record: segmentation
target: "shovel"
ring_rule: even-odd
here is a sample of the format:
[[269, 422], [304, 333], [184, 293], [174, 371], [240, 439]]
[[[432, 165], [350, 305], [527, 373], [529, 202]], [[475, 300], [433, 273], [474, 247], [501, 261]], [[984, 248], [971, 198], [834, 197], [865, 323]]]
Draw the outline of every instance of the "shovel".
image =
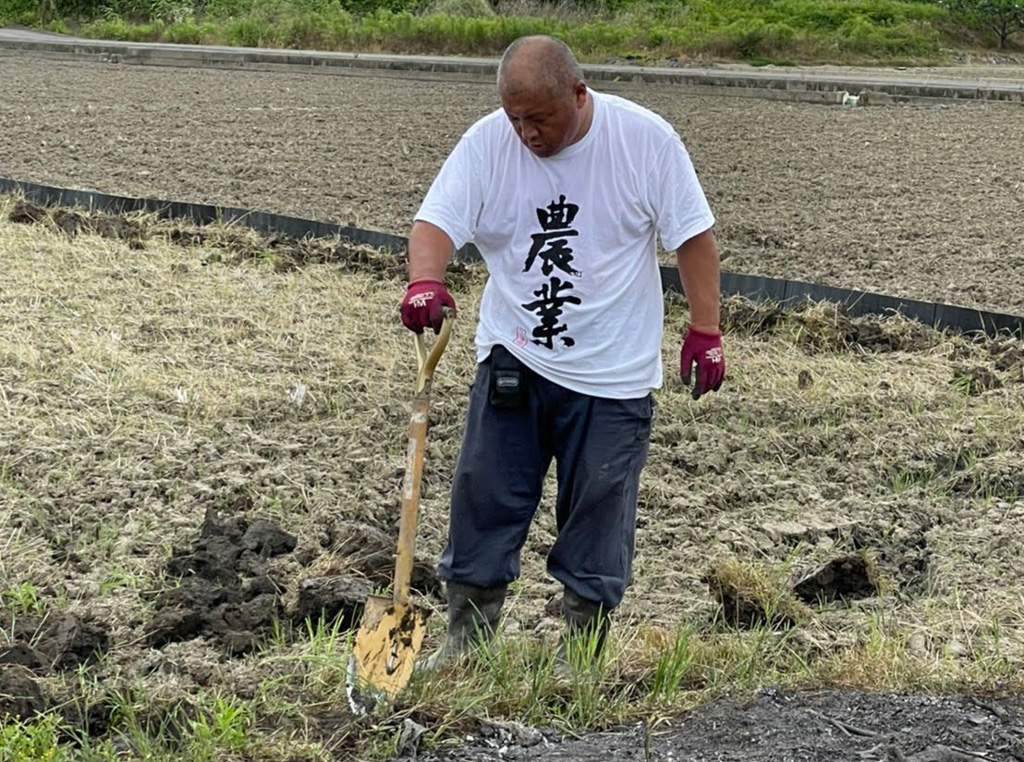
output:
[[414, 557], [413, 550], [416, 530], [432, 376], [450, 337], [454, 313], [446, 309], [441, 330], [428, 355], [423, 333], [415, 335], [418, 369], [415, 395], [412, 410], [406, 469], [403, 484], [401, 512], [392, 597], [371, 596], [366, 600], [360, 627], [356, 635], [348, 667], [347, 693], [353, 710], [361, 714], [373, 708], [380, 698], [393, 699], [409, 680], [424, 637], [426, 613], [410, 603], [409, 596]]

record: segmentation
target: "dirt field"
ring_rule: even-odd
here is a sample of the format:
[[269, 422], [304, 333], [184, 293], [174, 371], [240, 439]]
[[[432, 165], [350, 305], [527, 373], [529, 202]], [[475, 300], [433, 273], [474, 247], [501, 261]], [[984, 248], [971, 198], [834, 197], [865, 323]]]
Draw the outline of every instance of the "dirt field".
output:
[[[670, 87], [623, 85], [609, 88], [658, 110], [679, 129], [690, 149], [718, 218], [726, 270], [805, 280], [1017, 314], [1024, 313], [1024, 151], [1024, 119], [1017, 106], [981, 105], [849, 109], [733, 98], [686, 98]], [[417, 205], [448, 150], [472, 121], [497, 105], [492, 83], [153, 69], [1, 57], [0, 67], [6, 86], [0, 105], [0, 175], [29, 181], [99, 189], [107, 192], [239, 205], [342, 222], [404, 234]]]
[[[900, 319], [852, 320], [820, 306], [792, 316], [734, 300], [725, 305], [730, 375], [722, 391], [695, 404], [668, 372], [642, 485], [634, 580], [616, 617], [611, 667], [598, 693], [611, 704], [652, 679], [643, 643], [681, 626], [693, 627], [695, 662], [686, 691], [720, 688], [713, 667], [728, 665], [737, 695], [695, 712], [572, 742], [554, 729], [515, 727], [491, 705], [450, 722], [443, 703], [466, 675], [418, 684], [390, 718], [366, 720], [348, 712], [341, 675], [303, 629], [304, 616], [324, 609], [339, 572], [362, 580], [339, 596], [359, 599], [388, 581], [411, 392], [412, 345], [394, 316], [402, 285], [402, 261], [366, 250], [135, 220], [49, 216], [0, 198], [0, 254], [7, 265], [0, 301], [0, 715], [54, 709], [97, 740], [116, 736], [127, 715], [143, 734], [176, 712], [195, 723], [216, 691], [250, 703], [259, 740], [222, 758], [304, 762], [367, 759], [354, 739], [394, 734], [412, 717], [439, 741], [464, 740], [463, 750], [424, 749], [421, 760], [568, 760], [641, 759], [959, 762], [1024, 760], [1024, 716], [1019, 697], [1024, 649], [1024, 560], [1019, 552], [1024, 504], [1024, 343], [948, 337]], [[401, 231], [440, 161], [468, 122], [493, 104], [487, 85], [40, 65], [0, 58], [0, 176], [138, 195], [233, 203]], [[688, 140], [722, 221], [728, 267], [1023, 312], [1020, 239], [1024, 157], [1012, 147], [1024, 130], [1020, 110], [998, 107], [847, 109], [677, 98], [666, 88], [623, 91], [670, 114]], [[784, 632], [724, 628], [708, 571], [721, 558], [768, 569], [789, 582], [852, 553], [876, 564], [877, 589], [824, 603]], [[419, 602], [440, 607], [432, 564], [444, 542], [447, 494], [472, 367], [471, 329], [465, 322], [444, 359], [434, 392], [416, 581]], [[543, 572], [555, 531], [550, 492], [531, 531], [503, 634], [516, 643], [553, 643], [560, 589]], [[451, 285], [466, 315], [481, 295], [482, 274], [459, 269]], [[663, 356], [674, 359], [686, 311], [670, 299]], [[799, 691], [819, 678], [845, 689], [824, 694]], [[752, 695], [742, 671], [765, 678], [770, 689]], [[968, 683], [976, 696], [935, 697]], [[437, 643], [442, 616], [430, 620], [430, 644]], [[551, 721], [564, 694], [550, 687]]]
[[[1021, 759], [1024, 716], [1013, 699], [936, 699], [926, 694], [967, 685], [995, 697], [1018, 689], [1024, 649], [1024, 561], [1021, 557], [1024, 344], [1007, 340], [975, 342], [951, 338], [899, 319], [852, 321], [820, 307], [788, 317], [741, 302], [726, 303], [731, 375], [720, 393], [695, 404], [672, 377], [662, 392], [641, 499], [634, 581], [616, 618], [610, 670], [599, 686], [603, 702], [622, 702], [651, 680], [649, 641], [682, 626], [694, 628], [688, 691], [730, 685], [741, 696], [764, 681], [794, 688], [819, 680], [864, 689], [891, 686], [911, 695], [769, 693], [750, 704], [724, 702], [681, 720], [570, 743], [554, 729], [562, 693], [550, 686], [536, 720], [552, 728], [509, 731], [496, 705], [446, 721], [450, 677], [423, 683], [387, 718], [368, 723], [348, 712], [343, 677], [302, 623], [322, 610], [344, 619], [372, 588], [388, 584], [412, 377], [411, 343], [394, 316], [403, 263], [369, 251], [116, 218], [86, 222], [65, 212], [53, 216], [0, 199], [0, 248], [7, 267], [0, 349], [0, 401], [5, 418], [0, 457], [0, 714], [53, 708], [93, 738], [122, 737], [126, 715], [145, 733], [162, 716], [202, 717], [203, 697], [219, 692], [251, 704], [264, 753], [231, 758], [318, 761], [364, 759], [354, 738], [399, 732], [411, 716], [448, 742], [456, 731], [471, 745], [451, 759], [585, 760], [637, 756], [648, 746], [653, 759], [833, 760], [898, 759], [959, 762], [957, 748], [998, 760]], [[827, 602], [781, 633], [724, 629], [708, 575], [718, 558], [769, 569], [787, 584], [851, 552], [873, 558], [879, 580], [850, 598]], [[423, 605], [440, 605], [433, 566], [446, 532], [446, 500], [473, 363], [471, 330], [461, 323], [434, 388], [416, 584]], [[551, 644], [558, 631], [559, 588], [543, 571], [555, 531], [550, 491], [523, 552], [523, 576], [508, 607], [504, 634], [514, 644]], [[452, 287], [462, 305], [474, 305], [482, 286], [481, 272], [453, 272]], [[664, 353], [673, 358], [686, 313], [671, 301]], [[430, 643], [436, 643], [444, 617], [430, 621]]]

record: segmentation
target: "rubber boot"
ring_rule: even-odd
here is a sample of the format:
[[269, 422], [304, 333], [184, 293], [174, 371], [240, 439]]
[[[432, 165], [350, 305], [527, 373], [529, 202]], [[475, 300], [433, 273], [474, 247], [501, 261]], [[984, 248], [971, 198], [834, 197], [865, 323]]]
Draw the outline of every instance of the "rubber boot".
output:
[[594, 672], [604, 647], [610, 625], [609, 611], [599, 602], [589, 600], [581, 597], [569, 588], [565, 588], [562, 603], [562, 611], [565, 622], [565, 629], [561, 637], [555, 657], [554, 674], [558, 679], [573, 679], [580, 670]]
[[503, 585], [490, 588], [482, 588], [449, 581], [446, 585], [448, 608], [447, 634], [441, 646], [425, 660], [417, 665], [417, 671], [431, 671], [467, 654], [483, 643], [489, 641], [497, 630], [501, 609], [507, 593], [507, 586]]

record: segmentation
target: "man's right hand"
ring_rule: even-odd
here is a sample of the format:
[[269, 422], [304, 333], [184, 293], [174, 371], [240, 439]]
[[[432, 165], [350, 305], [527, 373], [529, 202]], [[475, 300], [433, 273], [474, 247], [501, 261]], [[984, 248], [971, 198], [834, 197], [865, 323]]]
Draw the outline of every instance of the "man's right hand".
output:
[[722, 337], [720, 331], [699, 330], [690, 326], [685, 336], [681, 349], [680, 373], [684, 384], [689, 386], [695, 364], [697, 369], [691, 397], [696, 400], [705, 393], [719, 390], [725, 377], [725, 360], [722, 345]]
[[444, 308], [449, 308], [454, 314], [456, 304], [442, 282], [434, 280], [421, 280], [410, 283], [400, 308], [402, 323], [410, 330], [418, 334], [428, 327], [432, 328], [435, 334], [439, 333], [443, 322]]

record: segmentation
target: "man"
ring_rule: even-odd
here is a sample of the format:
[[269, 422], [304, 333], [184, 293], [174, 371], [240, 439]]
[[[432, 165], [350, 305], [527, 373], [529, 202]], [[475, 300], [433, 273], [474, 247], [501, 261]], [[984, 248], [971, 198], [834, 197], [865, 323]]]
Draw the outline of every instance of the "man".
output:
[[[572, 52], [562, 42], [545, 36], [513, 41], [501, 60], [497, 82], [502, 108], [478, 121], [466, 132], [441, 169], [416, 216], [409, 240], [409, 286], [401, 308], [403, 324], [415, 332], [440, 326], [443, 308], [456, 307], [443, 282], [452, 250], [472, 240], [483, 255], [490, 276], [484, 290], [476, 335], [478, 366], [452, 489], [449, 537], [438, 570], [447, 583], [448, 627], [444, 645], [427, 663], [428, 668], [464, 652], [495, 630], [508, 585], [520, 575], [520, 556], [551, 459], [557, 462], [557, 538], [547, 559], [547, 571], [565, 586], [562, 606], [568, 636], [590, 633], [599, 650], [608, 628], [608, 613], [620, 603], [632, 569], [639, 475], [647, 456], [653, 406], [651, 392], [662, 384], [663, 301], [655, 238], [675, 252], [692, 319], [681, 348], [681, 375], [687, 385], [696, 365], [693, 398], [719, 388], [726, 372], [719, 328], [719, 258], [712, 230], [714, 220], [683, 143], [668, 122], [628, 100], [588, 90]], [[556, 657], [564, 667], [578, 638], [563, 636]]]

